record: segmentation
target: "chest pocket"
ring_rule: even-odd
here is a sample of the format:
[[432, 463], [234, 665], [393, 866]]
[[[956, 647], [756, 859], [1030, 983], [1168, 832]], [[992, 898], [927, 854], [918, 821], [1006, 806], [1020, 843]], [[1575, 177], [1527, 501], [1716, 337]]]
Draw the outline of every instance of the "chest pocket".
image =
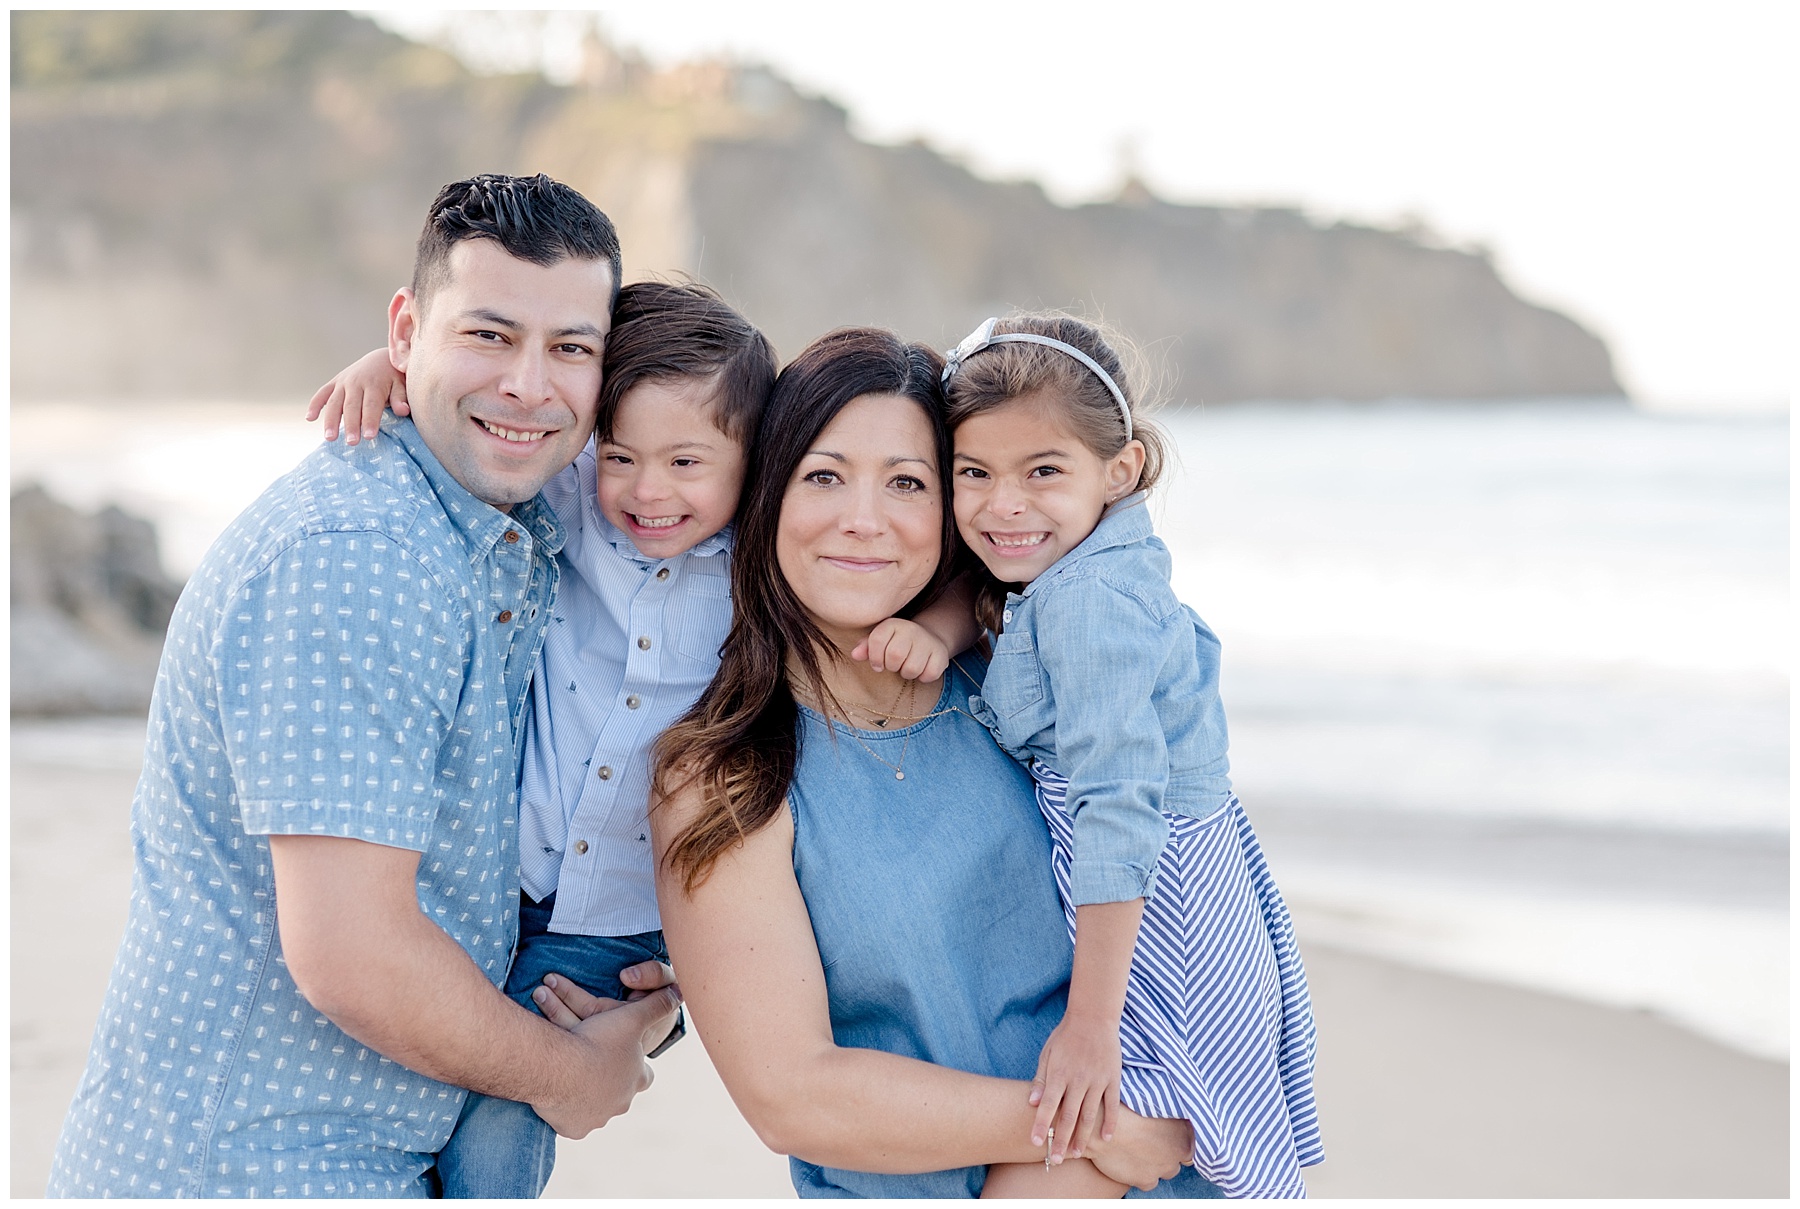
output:
[[686, 657], [715, 667], [719, 657], [719, 649], [729, 632], [731, 617], [729, 580], [722, 576], [696, 573], [690, 568], [685, 582], [681, 586], [685, 599], [680, 607], [667, 611], [665, 622], [673, 649]]
[[993, 653], [980, 694], [1000, 718], [1010, 719], [1043, 700], [1046, 692], [1045, 676], [1030, 633], [1001, 634], [995, 642]]

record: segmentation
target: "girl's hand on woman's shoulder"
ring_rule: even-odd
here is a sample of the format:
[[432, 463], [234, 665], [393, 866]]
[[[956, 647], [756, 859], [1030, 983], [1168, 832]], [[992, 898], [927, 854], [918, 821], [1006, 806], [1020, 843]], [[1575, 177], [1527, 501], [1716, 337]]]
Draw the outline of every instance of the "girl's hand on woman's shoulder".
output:
[[1143, 1117], [1120, 1105], [1118, 1126], [1110, 1140], [1096, 1137], [1082, 1155], [1111, 1179], [1149, 1192], [1162, 1180], [1175, 1177], [1183, 1165], [1191, 1162], [1193, 1139], [1192, 1128], [1186, 1120]]
[[948, 666], [953, 653], [942, 640], [918, 623], [898, 618], [890, 618], [878, 624], [864, 640], [853, 648], [851, 655], [856, 660], [867, 660], [874, 672], [895, 671], [904, 679], [935, 682]]
[[383, 347], [370, 352], [339, 373], [316, 392], [310, 401], [306, 416], [309, 422], [323, 417], [325, 440], [335, 440], [342, 426], [347, 444], [354, 445], [361, 439], [373, 440], [378, 434], [382, 411], [389, 408], [402, 417], [411, 413], [406, 394], [405, 377], [392, 367], [387, 349]]

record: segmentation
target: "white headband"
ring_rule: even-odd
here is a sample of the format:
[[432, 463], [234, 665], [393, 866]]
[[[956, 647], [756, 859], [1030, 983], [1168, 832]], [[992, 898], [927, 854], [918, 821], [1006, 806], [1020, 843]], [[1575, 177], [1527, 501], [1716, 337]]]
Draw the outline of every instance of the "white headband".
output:
[[1052, 338], [1032, 333], [1016, 332], [995, 334], [993, 330], [999, 320], [995, 317], [986, 320], [947, 355], [941, 381], [946, 387], [951, 378], [969, 358], [995, 344], [1011, 342], [1037, 344], [1058, 350], [1077, 360], [1089, 369], [1105, 384], [1117, 403], [1124, 425], [1126, 441], [1133, 439], [1133, 426], [1129, 406], [1123, 392], [1108, 373], [1090, 356], [1074, 346]]

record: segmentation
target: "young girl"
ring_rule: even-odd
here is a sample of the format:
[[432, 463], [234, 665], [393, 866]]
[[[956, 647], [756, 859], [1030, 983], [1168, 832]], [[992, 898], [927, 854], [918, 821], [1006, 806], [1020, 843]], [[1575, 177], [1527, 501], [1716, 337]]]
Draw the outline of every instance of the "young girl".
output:
[[[1142, 1115], [1191, 1121], [1196, 1169], [1232, 1197], [1303, 1197], [1300, 1168], [1322, 1160], [1311, 1078], [1315, 1043], [1308, 991], [1287, 911], [1229, 781], [1217, 638], [1170, 588], [1168, 551], [1152, 532], [1145, 501], [1165, 462], [1160, 433], [1135, 416], [1119, 358], [1093, 327], [1064, 315], [988, 320], [950, 355], [945, 375], [954, 440], [954, 509], [960, 533], [991, 573], [977, 615], [994, 636], [991, 667], [972, 709], [1005, 750], [1029, 766], [1053, 840], [1053, 869], [1076, 944], [1067, 1014], [1043, 1049], [1033, 1089], [1033, 1144], [1048, 1146], [1046, 1163], [1079, 1155], [1096, 1130], [1109, 1137], [1119, 1100]], [[1018, 1168], [995, 1167], [983, 1196], [1015, 1193]]]

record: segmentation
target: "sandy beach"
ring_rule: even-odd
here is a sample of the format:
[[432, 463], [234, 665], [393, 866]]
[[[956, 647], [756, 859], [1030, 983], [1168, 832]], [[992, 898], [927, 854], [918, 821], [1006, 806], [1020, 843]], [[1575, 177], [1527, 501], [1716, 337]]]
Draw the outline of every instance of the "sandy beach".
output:
[[[1616, 1011], [1516, 988], [1472, 981], [1314, 945], [1305, 949], [1320, 1029], [1318, 1086], [1329, 1160], [1308, 1174], [1312, 1195], [1328, 1197], [1432, 1196], [1785, 1197], [1789, 1189], [1788, 1065], [1741, 1055], [1647, 1014]], [[12, 751], [12, 1196], [40, 1197], [63, 1112], [79, 1075], [125, 914], [130, 879], [129, 804], [137, 770], [128, 743], [86, 743], [79, 724], [15, 724]], [[583, 1141], [563, 1144], [549, 1195], [564, 1197], [791, 1197], [784, 1160], [766, 1151], [736, 1112], [698, 1042], [690, 1038], [657, 1061], [658, 1080], [627, 1115]], [[68, 893], [70, 872], [81, 873], [80, 893]]]

